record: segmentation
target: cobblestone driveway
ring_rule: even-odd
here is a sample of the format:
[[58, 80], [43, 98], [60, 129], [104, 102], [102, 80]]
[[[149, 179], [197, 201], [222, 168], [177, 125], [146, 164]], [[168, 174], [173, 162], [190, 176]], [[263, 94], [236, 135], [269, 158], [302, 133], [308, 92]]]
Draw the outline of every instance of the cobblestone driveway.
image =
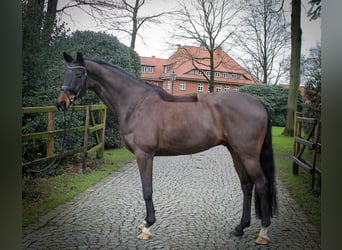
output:
[[22, 243], [23, 249], [320, 249], [320, 235], [301, 212], [282, 184], [278, 180], [279, 206], [279, 215], [273, 219], [270, 232], [271, 242], [268, 246], [257, 246], [253, 243], [260, 229], [260, 221], [256, 220], [253, 213], [251, 227], [247, 228], [244, 235], [240, 238], [233, 238], [228, 235], [238, 223], [240, 219], [242, 206], [242, 195], [238, 178], [232, 165], [232, 161], [228, 152], [224, 147], [220, 146], [204, 152], [188, 156], [166, 157], [156, 157], [154, 161], [154, 199], [157, 221], [152, 228], [153, 238], [148, 241], [137, 240], [137, 236], [139, 232], [138, 227], [145, 215], [145, 207], [142, 196], [140, 180], [137, 166], [135, 161], [129, 164], [109, 177], [79, 195], [72, 201], [55, 209], [31, 226], [23, 230], [23, 238]]

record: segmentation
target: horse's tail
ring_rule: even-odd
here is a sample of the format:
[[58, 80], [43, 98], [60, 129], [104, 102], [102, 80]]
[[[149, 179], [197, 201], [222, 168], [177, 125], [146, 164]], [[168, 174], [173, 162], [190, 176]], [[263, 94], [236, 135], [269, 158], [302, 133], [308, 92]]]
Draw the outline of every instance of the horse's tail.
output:
[[[272, 127], [270, 115], [265, 105], [265, 108], [268, 114], [267, 130], [264, 141], [262, 147], [260, 157], [260, 162], [264, 173], [267, 180], [267, 190], [268, 190], [267, 194], [268, 206], [271, 217], [278, 213], [277, 198], [276, 186], [275, 171], [274, 157], [273, 153], [272, 140]], [[256, 216], [261, 219], [260, 200], [255, 193], [255, 206]]]

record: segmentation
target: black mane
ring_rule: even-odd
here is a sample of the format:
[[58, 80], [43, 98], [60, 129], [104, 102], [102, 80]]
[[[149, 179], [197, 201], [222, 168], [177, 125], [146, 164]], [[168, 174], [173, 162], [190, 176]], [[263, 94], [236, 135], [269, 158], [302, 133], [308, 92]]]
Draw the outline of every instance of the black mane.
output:
[[151, 88], [156, 92], [158, 93], [162, 100], [169, 102], [197, 102], [198, 100], [197, 95], [185, 96], [175, 96], [171, 95], [168, 93], [162, 88], [154, 84], [149, 83], [137, 77], [132, 73], [121, 67], [117, 65], [113, 65], [107, 62], [101, 60], [95, 59], [91, 59], [90, 61], [103, 65], [108, 66], [117, 70], [132, 78], [132, 79], [136, 81], [140, 84], [144, 84], [146, 87]]

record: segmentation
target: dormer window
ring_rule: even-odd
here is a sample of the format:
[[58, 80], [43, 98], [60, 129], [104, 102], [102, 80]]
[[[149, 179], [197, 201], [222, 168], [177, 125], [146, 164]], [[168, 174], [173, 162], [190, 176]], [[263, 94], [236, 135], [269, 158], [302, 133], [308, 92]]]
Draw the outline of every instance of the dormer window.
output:
[[154, 73], [154, 66], [150, 66], [142, 65], [141, 68], [141, 73], [152, 73], [150, 74]]
[[238, 78], [238, 74], [232, 73], [231, 76], [231, 78], [236, 79]]
[[170, 65], [165, 65], [164, 68], [163, 72], [164, 74], [168, 73], [172, 68], [173, 70], [173, 65], [172, 64]]

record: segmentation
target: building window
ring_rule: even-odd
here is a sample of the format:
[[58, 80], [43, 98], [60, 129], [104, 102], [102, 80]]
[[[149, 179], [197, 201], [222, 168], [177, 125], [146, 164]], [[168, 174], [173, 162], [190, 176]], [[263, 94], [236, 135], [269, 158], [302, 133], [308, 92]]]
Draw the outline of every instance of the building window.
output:
[[179, 90], [184, 90], [182, 91], [186, 90], [186, 82], [180, 82], [179, 85]]
[[229, 76], [229, 74], [228, 73], [224, 73], [221, 75], [225, 78], [228, 78]]
[[231, 76], [231, 78], [236, 79], [238, 78], [238, 74], [232, 73]]
[[196, 70], [196, 74], [199, 75], [203, 75], [203, 72], [199, 70]]
[[169, 80], [167, 84], [167, 89], [171, 89], [171, 82]]
[[173, 68], [173, 65], [168, 65], [164, 66], [164, 71], [162, 72], [167, 73]]
[[216, 92], [222, 92], [222, 85], [216, 85]]
[[215, 77], [222, 77], [222, 76], [221, 72], [216, 72], [215, 70]]
[[239, 91], [239, 88], [238, 87], [234, 87], [234, 91]]
[[203, 92], [204, 86], [202, 83], [199, 83], [198, 86], [198, 92]]
[[154, 66], [141, 66], [141, 73], [154, 73]]
[[206, 76], [210, 76], [210, 71], [205, 71], [205, 74]]
[[224, 91], [229, 91], [230, 90], [230, 86], [226, 85], [224, 87]]

